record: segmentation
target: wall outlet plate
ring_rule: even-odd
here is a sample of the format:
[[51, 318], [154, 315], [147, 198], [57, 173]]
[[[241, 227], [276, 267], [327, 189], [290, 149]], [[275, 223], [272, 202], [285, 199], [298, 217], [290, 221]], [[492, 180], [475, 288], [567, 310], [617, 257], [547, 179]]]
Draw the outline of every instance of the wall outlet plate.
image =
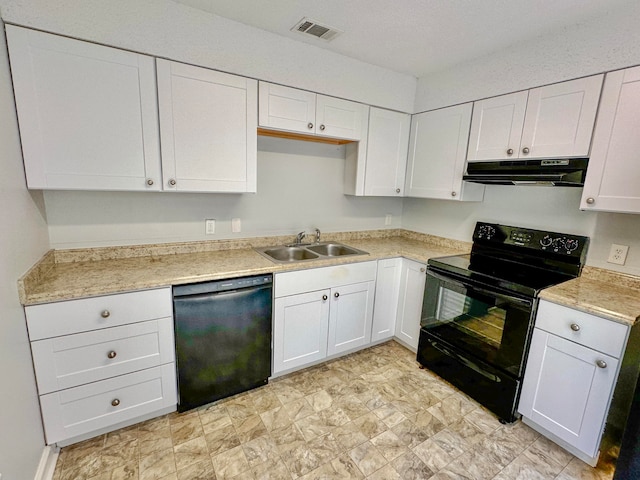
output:
[[215, 234], [215, 219], [206, 219], [205, 222], [205, 234], [207, 235], [211, 235]]
[[231, 222], [232, 232], [233, 233], [240, 233], [241, 231], [241, 219], [239, 218], [233, 218]]
[[624, 245], [612, 244], [607, 262], [612, 264], [623, 265], [625, 264], [629, 246]]

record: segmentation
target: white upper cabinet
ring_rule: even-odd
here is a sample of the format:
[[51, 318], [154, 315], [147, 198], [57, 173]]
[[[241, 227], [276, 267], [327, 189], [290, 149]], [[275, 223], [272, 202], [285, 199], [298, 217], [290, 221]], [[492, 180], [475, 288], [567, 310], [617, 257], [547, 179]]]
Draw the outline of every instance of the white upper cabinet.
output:
[[152, 57], [8, 25], [6, 29], [28, 188], [36, 189], [133, 190], [157, 190], [161, 189], [156, 84], [154, 61]]
[[601, 90], [603, 74], [550, 85], [530, 90], [492, 98], [475, 102], [467, 157], [468, 161], [561, 157], [584, 157], [589, 155], [592, 133]]
[[369, 125], [364, 183], [364, 195], [373, 196], [403, 196], [407, 161], [411, 118], [409, 114], [402, 113], [371, 107], [369, 117]]
[[605, 81], [597, 124], [594, 132], [592, 149], [580, 207], [581, 209], [633, 213], [640, 213], [640, 144], [640, 136], [637, 130], [640, 123], [640, 66], [608, 73]]
[[484, 186], [461, 181], [465, 168], [465, 160], [472, 107], [471, 103], [460, 105], [414, 115], [412, 120], [407, 167], [405, 196], [414, 197], [477, 201], [483, 200]]
[[265, 128], [359, 141], [366, 137], [368, 120], [368, 106], [358, 103], [264, 82], [259, 82], [259, 125]]
[[257, 174], [257, 84], [255, 80], [161, 59], [157, 59], [158, 91], [162, 153], [163, 190], [199, 192], [255, 192]]

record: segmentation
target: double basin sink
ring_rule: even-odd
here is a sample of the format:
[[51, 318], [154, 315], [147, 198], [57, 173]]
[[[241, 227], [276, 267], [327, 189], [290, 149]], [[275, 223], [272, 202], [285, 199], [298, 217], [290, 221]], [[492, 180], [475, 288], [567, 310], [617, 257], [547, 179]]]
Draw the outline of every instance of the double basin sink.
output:
[[289, 263], [332, 258], [356, 255], [367, 255], [369, 253], [343, 244], [332, 242], [323, 243], [305, 244], [293, 244], [267, 247], [255, 248], [256, 252], [276, 263]]

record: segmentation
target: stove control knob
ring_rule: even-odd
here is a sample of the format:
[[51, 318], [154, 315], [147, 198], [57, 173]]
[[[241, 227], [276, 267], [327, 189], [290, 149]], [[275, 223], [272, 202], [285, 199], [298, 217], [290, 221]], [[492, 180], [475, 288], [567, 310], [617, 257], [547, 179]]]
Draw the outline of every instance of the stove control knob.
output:
[[545, 235], [540, 241], [540, 245], [543, 247], [547, 247], [551, 245], [552, 243], [552, 239], [549, 235]]
[[567, 253], [570, 253], [578, 248], [579, 244], [578, 240], [572, 239], [567, 239], [565, 243], [565, 247], [567, 251]]

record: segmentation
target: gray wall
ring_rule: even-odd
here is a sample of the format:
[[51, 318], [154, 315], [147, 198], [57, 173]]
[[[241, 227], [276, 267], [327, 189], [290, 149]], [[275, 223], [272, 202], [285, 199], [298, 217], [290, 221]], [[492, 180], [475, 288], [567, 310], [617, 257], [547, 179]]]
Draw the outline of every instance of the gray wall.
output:
[[26, 190], [10, 75], [4, 35], [0, 35], [0, 159], [2, 174], [0, 178], [0, 279], [0, 383], [2, 390], [0, 397], [0, 472], [5, 480], [33, 479], [44, 445], [44, 441], [25, 321], [22, 307], [18, 301], [17, 280], [48, 248], [48, 235], [42, 198], [38, 192], [31, 194]]

